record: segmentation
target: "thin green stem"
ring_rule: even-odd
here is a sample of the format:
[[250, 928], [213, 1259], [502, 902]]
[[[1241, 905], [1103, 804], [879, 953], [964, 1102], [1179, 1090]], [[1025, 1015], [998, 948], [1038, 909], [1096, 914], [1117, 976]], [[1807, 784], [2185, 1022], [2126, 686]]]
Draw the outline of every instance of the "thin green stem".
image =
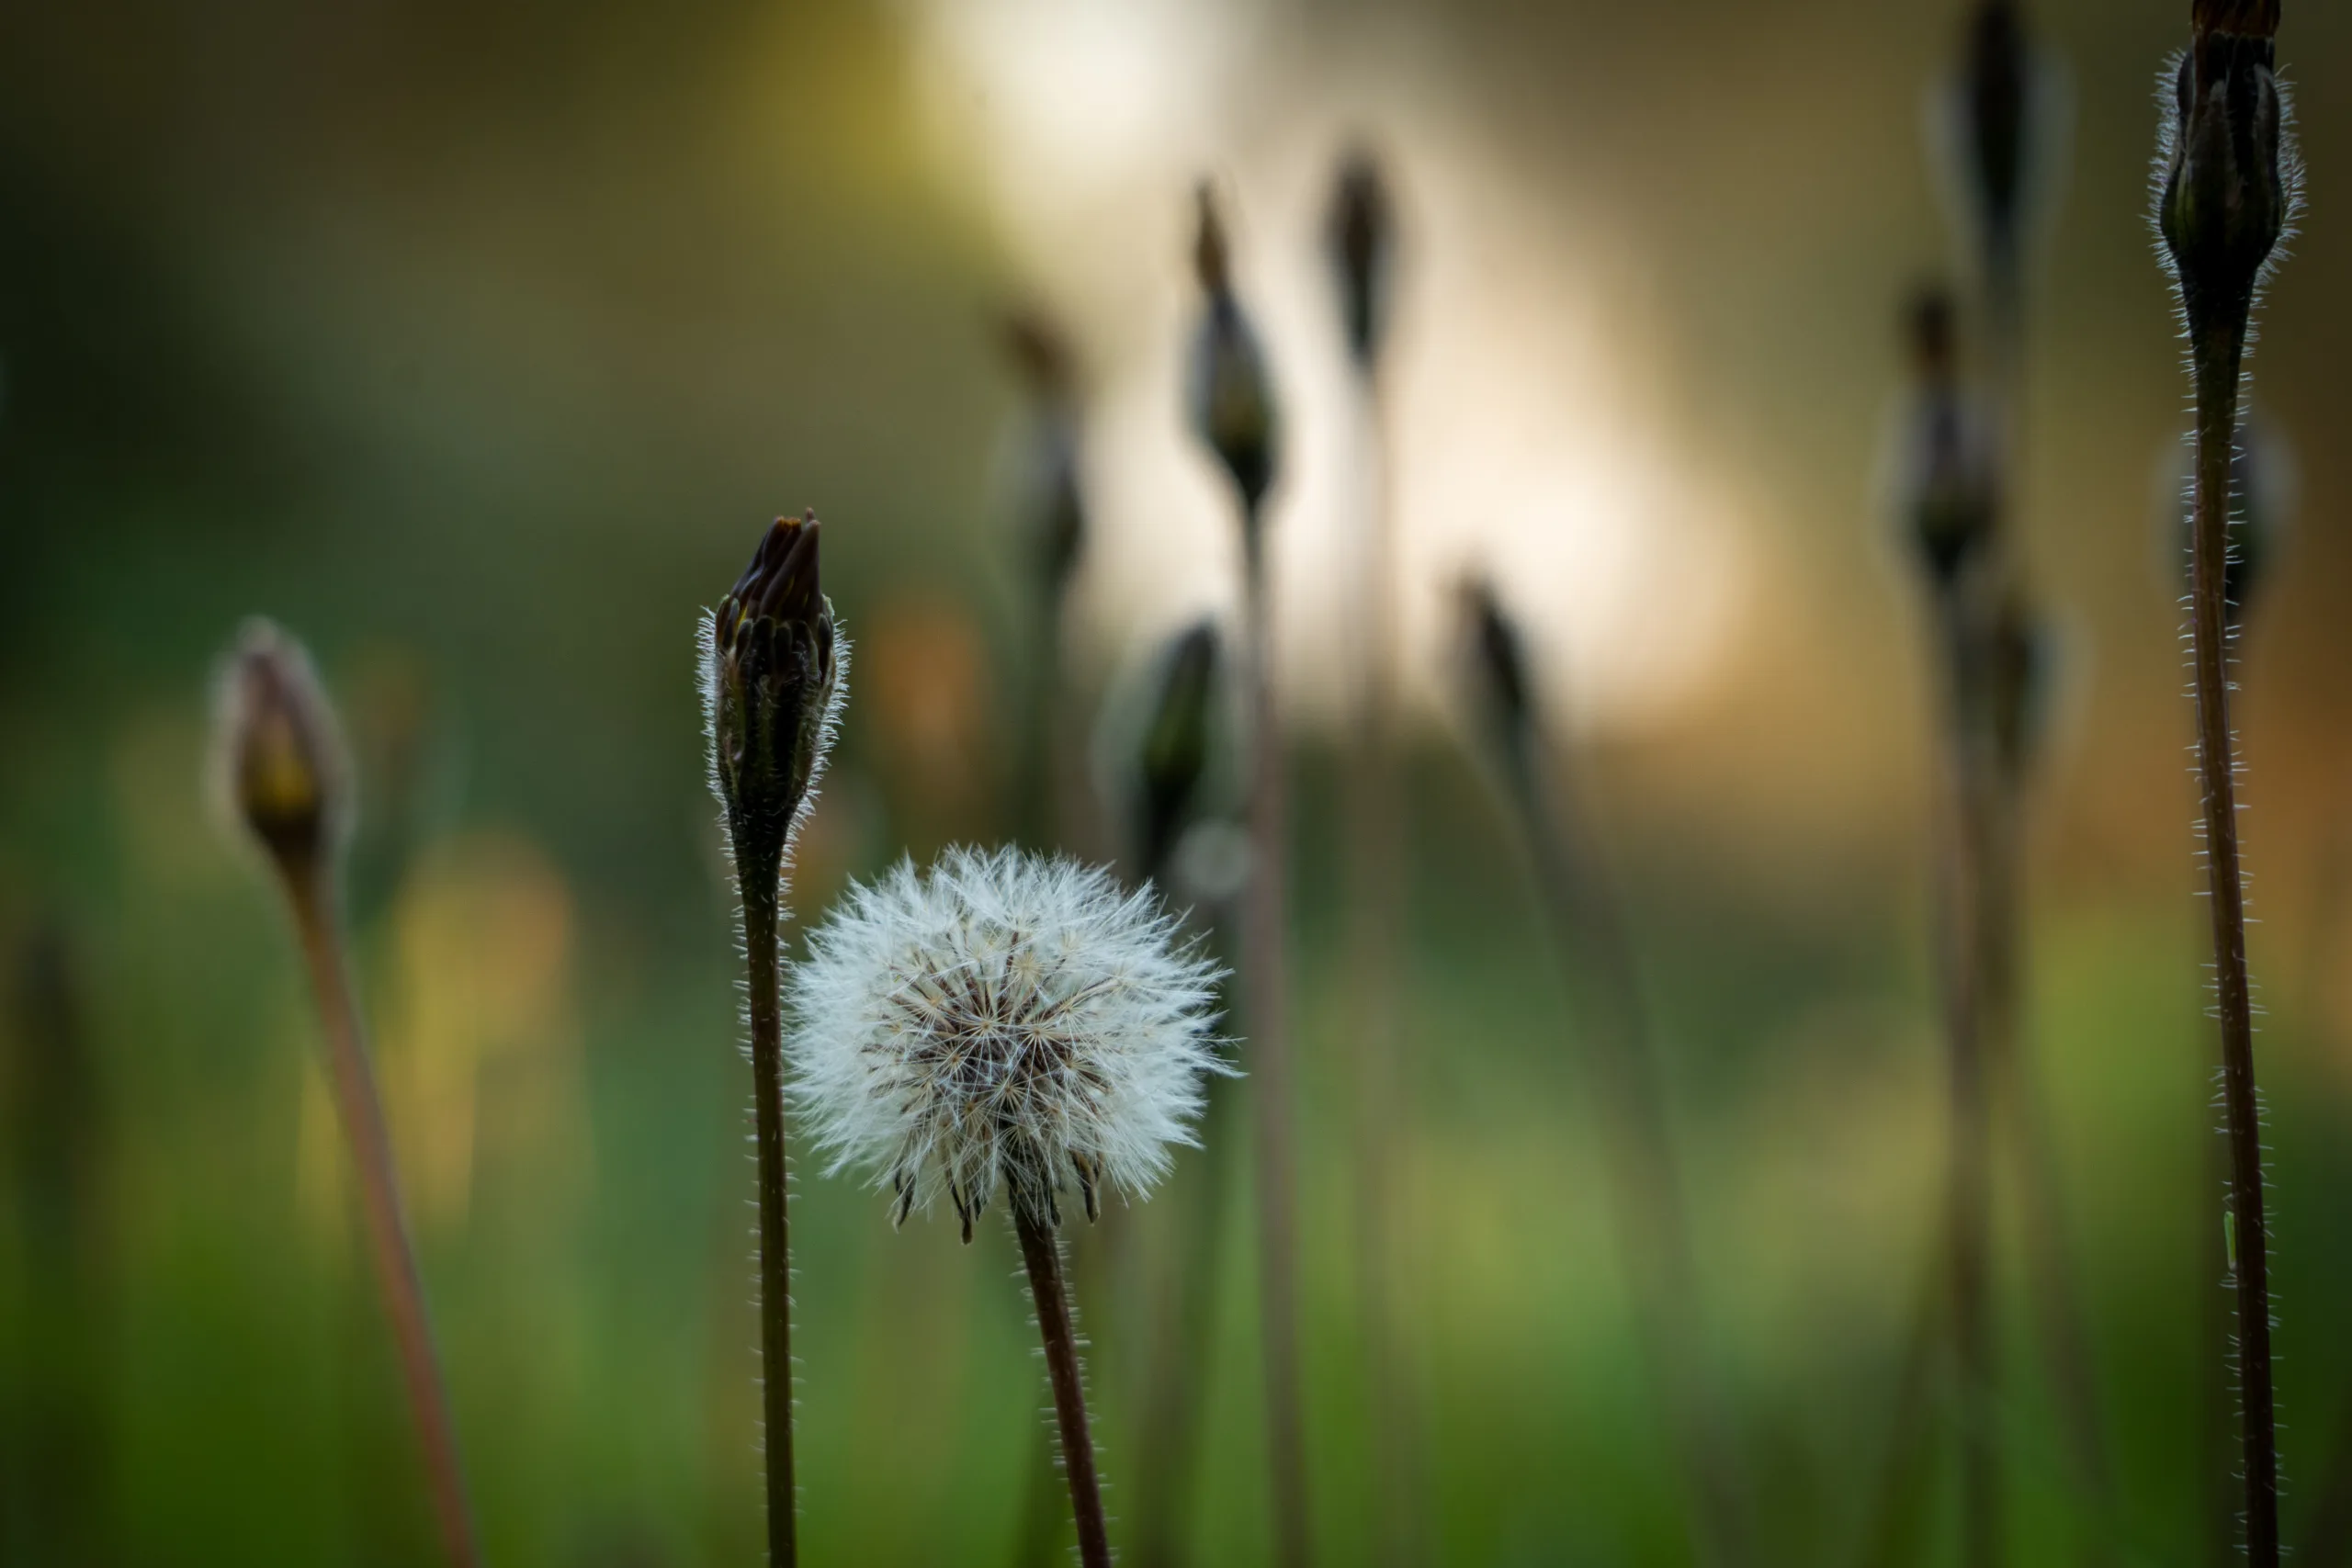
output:
[[2191, 592], [2198, 749], [2213, 942], [2225, 1121], [2230, 1148], [2229, 1214], [2234, 1226], [2236, 1309], [2245, 1549], [2252, 1568], [2275, 1568], [2279, 1561], [2277, 1457], [2261, 1126], [2255, 1075], [2242, 870], [2235, 798], [2235, 751], [2230, 715], [2229, 614], [2225, 585], [2231, 476], [2246, 319], [2242, 308], [2205, 325], [2194, 338], [2197, 415]]
[[741, 894], [748, 969], [747, 1005], [751, 1027], [755, 1112], [759, 1228], [759, 1296], [762, 1327], [762, 1383], [769, 1562], [779, 1568], [789, 1568], [797, 1560], [797, 1505], [793, 1457], [793, 1369], [790, 1348], [790, 1280], [786, 1153], [783, 1120], [779, 930], [780, 879], [775, 874], [743, 875]]
[[297, 863], [281, 868], [325, 1036], [329, 1082], [352, 1154], [373, 1263], [423, 1450], [428, 1487], [447, 1556], [455, 1568], [478, 1568], [481, 1559], [452, 1416], [435, 1345], [421, 1277], [401, 1201], [395, 1162], [354, 995], [331, 871]]
[[1306, 1568], [1312, 1558], [1297, 1352], [1295, 1179], [1293, 1160], [1293, 1100], [1287, 1023], [1287, 793], [1282, 735], [1274, 702], [1270, 591], [1259, 526], [1243, 530], [1250, 544], [1245, 581], [1252, 770], [1248, 813], [1253, 860], [1242, 906], [1243, 1000], [1255, 1103], [1261, 1325], [1269, 1427], [1269, 1460], [1277, 1563], [1283, 1568]]
[[1056, 1412], [1065, 1472], [1071, 1495], [1080, 1561], [1085, 1568], [1110, 1568], [1112, 1561], [1071, 1313], [1064, 1282], [1058, 1240], [1049, 1222], [1035, 1213], [1036, 1205], [1015, 1200], [1012, 1205], [1015, 1231], [1030, 1282]]

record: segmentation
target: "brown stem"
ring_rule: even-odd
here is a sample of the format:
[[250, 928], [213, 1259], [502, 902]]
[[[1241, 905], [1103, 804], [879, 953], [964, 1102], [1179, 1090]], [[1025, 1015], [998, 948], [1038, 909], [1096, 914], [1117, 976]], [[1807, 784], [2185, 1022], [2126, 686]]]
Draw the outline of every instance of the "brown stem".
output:
[[1038, 1205], [1016, 1200], [1012, 1204], [1014, 1227], [1030, 1281], [1056, 1411], [1065, 1472], [1070, 1491], [1081, 1562], [1085, 1568], [1109, 1568], [1112, 1562], [1071, 1315], [1064, 1282], [1058, 1242], [1050, 1222], [1034, 1212]]
[[1240, 1086], [1232, 1078], [1215, 1077], [1204, 1085], [1205, 1104], [1195, 1134], [1201, 1149], [1198, 1177], [1182, 1197], [1173, 1306], [1156, 1325], [1145, 1418], [1138, 1432], [1133, 1560], [1143, 1568], [1170, 1568], [1182, 1559], [1186, 1540], [1182, 1527], [1189, 1514], [1208, 1379], [1204, 1374], [1214, 1348], [1223, 1220], [1232, 1157], [1222, 1134]]
[[1286, 794], [1282, 737], [1274, 704], [1270, 592], [1259, 526], [1244, 528], [1250, 544], [1246, 573], [1252, 777], [1248, 808], [1253, 861], [1242, 907], [1243, 1001], [1255, 1106], [1262, 1348], [1267, 1393], [1272, 1504], [1280, 1568], [1306, 1568], [1312, 1558], [1296, 1347], [1295, 1204], [1286, 986]]
[[741, 891], [748, 966], [748, 1000], [754, 1083], [759, 1228], [759, 1294], [762, 1325], [762, 1382], [769, 1561], [779, 1568], [789, 1568], [797, 1560], [797, 1506], [793, 1458], [793, 1370], [790, 1348], [790, 1280], [786, 1154], [783, 1121], [782, 1059], [778, 931], [780, 887], [776, 874], [745, 876]]
[[2252, 1568], [2275, 1568], [2279, 1560], [2278, 1480], [2261, 1127], [2255, 1077], [2242, 872], [2234, 793], [2235, 759], [2229, 695], [2229, 620], [2225, 586], [2230, 483], [2245, 324], [2242, 310], [2195, 336], [2197, 438], [2191, 592], [2198, 748], [2213, 939], [2225, 1121], [2230, 1146], [2230, 1213], [2234, 1223], [2236, 1304], [2245, 1547]]
[[1363, 468], [1372, 488], [1363, 582], [1362, 708], [1349, 795], [1351, 857], [1356, 872], [1351, 1032], [1358, 1050], [1357, 1204], [1358, 1298], [1363, 1316], [1364, 1376], [1374, 1452], [1379, 1560], [1396, 1568], [1420, 1556], [1416, 1505], [1419, 1490], [1413, 1465], [1414, 1390], [1396, 1319], [1395, 1194], [1408, 1185], [1404, 1168], [1409, 1151], [1399, 1119], [1400, 976], [1403, 948], [1405, 818], [1396, 709], [1395, 612], [1396, 557], [1385, 399], [1377, 371], [1367, 367], [1361, 382], [1363, 423], [1370, 453]]
[[395, 1164], [349, 976], [330, 871], [296, 863], [282, 869], [324, 1033], [330, 1085], [353, 1156], [374, 1267], [423, 1450], [429, 1491], [446, 1552], [454, 1568], [476, 1568], [481, 1561], [451, 1416], [435, 1351], [424, 1290], [401, 1206]]
[[1986, 1057], [1988, 958], [2000, 938], [1989, 938], [1996, 782], [1984, 727], [1973, 722], [1976, 682], [1982, 671], [1964, 606], [1951, 605], [1949, 735], [1952, 801], [1948, 938], [1957, 945], [1948, 968], [1950, 1044], [1949, 1219], [1951, 1321], [1959, 1381], [1962, 1562], [1968, 1568], [1988, 1568], [2001, 1558], [2002, 1513], [1991, 1292], [1991, 1102]]
[[1694, 1247], [1631, 944], [1593, 837], [1565, 783], [1544, 788], [1538, 755], [1540, 739], [1530, 736], [1526, 752], [1512, 762], [1514, 791], [1568, 974], [1580, 978], [1589, 1027], [1585, 1030], [1598, 1100], [1608, 1130], [1619, 1239], [1640, 1309], [1636, 1314], [1653, 1373], [1659, 1381], [1695, 1511], [1702, 1560], [1724, 1566], [1744, 1563], [1750, 1556], [1746, 1496], [1724, 1410], [1709, 1369]]

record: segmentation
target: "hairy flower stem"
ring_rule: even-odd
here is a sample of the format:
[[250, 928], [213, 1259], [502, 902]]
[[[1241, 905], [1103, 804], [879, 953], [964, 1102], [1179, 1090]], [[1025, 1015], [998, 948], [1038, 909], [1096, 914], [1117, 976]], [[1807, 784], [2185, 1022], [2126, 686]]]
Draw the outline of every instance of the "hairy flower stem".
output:
[[1274, 703], [1270, 588], [1258, 520], [1252, 517], [1243, 532], [1250, 543], [1245, 582], [1252, 774], [1248, 808], [1252, 863], [1241, 912], [1242, 977], [1250, 1072], [1254, 1087], [1262, 1348], [1268, 1404], [1270, 1468], [1277, 1562], [1281, 1568], [1304, 1568], [1311, 1562], [1303, 1419], [1296, 1350], [1295, 1208], [1291, 1069], [1287, 1028], [1286, 786], [1282, 735]]
[[481, 1561], [453, 1422], [436, 1354], [422, 1281], [401, 1207], [393, 1156], [351, 983], [331, 871], [308, 856], [278, 862], [326, 1039], [330, 1087], [352, 1152], [374, 1266], [423, 1450], [428, 1486], [447, 1556], [455, 1568], [475, 1568]]
[[2193, 337], [2197, 412], [2191, 592], [2198, 747], [2213, 936], [2224, 1111], [2230, 1151], [2229, 1213], [2234, 1227], [2236, 1307], [2245, 1550], [2253, 1568], [2275, 1568], [2279, 1560], [2277, 1457], [2260, 1115], [2255, 1077], [2243, 885], [2234, 786], [2235, 759], [2229, 703], [2229, 619], [2225, 585], [2231, 477], [2247, 315], [2242, 309], [2209, 324]]
[[1602, 1122], [1608, 1129], [1618, 1234], [1637, 1302], [1647, 1358], [1661, 1387], [1697, 1521], [1699, 1560], [1726, 1568], [1749, 1561], [1747, 1504], [1723, 1404], [1708, 1372], [1694, 1250], [1631, 944], [1589, 827], [1563, 788], [1545, 789], [1532, 739], [1510, 764], [1512, 790], [1567, 972], [1577, 981], [1591, 1025], [1585, 1031]]
[[1064, 1279], [1058, 1241], [1050, 1222], [1034, 1213], [1035, 1205], [1015, 1198], [1012, 1207], [1016, 1235], [1030, 1282], [1056, 1410], [1064, 1467], [1071, 1496], [1081, 1563], [1087, 1568], [1110, 1568], [1112, 1560], [1084, 1396], [1076, 1337]]
[[778, 867], [779, 856], [748, 856], [740, 891], [748, 968], [747, 1007], [751, 1027], [755, 1109], [759, 1239], [759, 1298], [762, 1325], [763, 1405], [769, 1562], [786, 1568], [797, 1560], [793, 1451], [793, 1374], [790, 1347], [790, 1281], [786, 1156], [783, 1119], [779, 928], [780, 877], [757, 866]]

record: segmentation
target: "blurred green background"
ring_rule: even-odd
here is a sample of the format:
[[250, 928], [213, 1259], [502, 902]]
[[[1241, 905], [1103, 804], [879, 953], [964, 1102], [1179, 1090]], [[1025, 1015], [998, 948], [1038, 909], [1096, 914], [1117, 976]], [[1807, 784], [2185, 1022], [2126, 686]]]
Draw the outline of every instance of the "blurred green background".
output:
[[[1402, 1353], [1370, 1375], [1413, 1389], [1425, 1561], [1492, 1565], [1689, 1561], [1675, 1475], [1611, 1237], [1597, 1133], [1556, 967], [1519, 854], [1447, 713], [1445, 587], [1466, 564], [1498, 563], [1529, 619], [1620, 874], [1657, 1023], [1765, 1560], [1844, 1562], [1874, 1501], [1943, 1161], [1942, 1059], [1928, 957], [1931, 750], [1916, 590], [1871, 477], [1900, 385], [1898, 302], [1951, 264], [1921, 105], [1957, 50], [1959, 6], [1675, 0], [1652, 6], [902, 0], [831, 5], [278, 0], [0, 9], [0, 1554], [10, 1563], [420, 1563], [434, 1559], [411, 1436], [356, 1243], [312, 1026], [277, 908], [206, 808], [207, 671], [242, 617], [266, 612], [308, 639], [352, 732], [364, 818], [352, 874], [358, 963], [484, 1531], [493, 1562], [653, 1568], [749, 1560], [760, 1549], [745, 1073], [734, 1047], [735, 958], [695, 708], [690, 636], [772, 513], [817, 507], [829, 587], [860, 649], [837, 767], [795, 898], [805, 920], [851, 875], [1014, 826], [1033, 605], [1005, 452], [1023, 414], [993, 321], [1034, 300], [1069, 321], [1089, 387], [1091, 495], [1068, 702], [1088, 724], [1113, 672], [1182, 615], [1229, 602], [1234, 528], [1177, 415], [1191, 180], [1214, 172], [1238, 210], [1244, 289], [1263, 300], [1297, 469], [1276, 503], [1297, 755], [1306, 1335], [1316, 1514], [1329, 1562], [1371, 1559], [1374, 1506], [1347, 944], [1337, 821], [1351, 430], [1317, 294], [1320, 205], [1338, 149], [1360, 129], [1391, 160], [1404, 249], [1393, 419], [1412, 683], [1406, 1115], [1390, 1149]], [[2157, 70], [2187, 7], [2072, 0], [2029, 10], [2064, 65], [2072, 139], [2036, 252], [2018, 526], [2067, 634], [2062, 724], [2036, 802], [2027, 1030], [2062, 1174], [2123, 1506], [2122, 1561], [2210, 1562], [2221, 1492], [2200, 1424], [2217, 1372], [2188, 716], [2162, 500], [2183, 419], [2179, 349], [2142, 215]], [[2256, 963], [2274, 1167], [2289, 1536], [2352, 1483], [2352, 13], [2290, 5], [2281, 53], [2300, 85], [2313, 216], [2266, 311], [2256, 400], [2300, 469], [2299, 526], [2245, 651]], [[999, 1231], [891, 1233], [884, 1202], [802, 1166], [794, 1216], [808, 1561], [1011, 1563], [1033, 1456], [1045, 1438], [1027, 1308]], [[1235, 1196], [1194, 1512], [1197, 1562], [1267, 1560], [1247, 1209]], [[2071, 1562], [2080, 1533], [2005, 1209], [2002, 1433], [2017, 1562]], [[1112, 1506], [1135, 1449], [1142, 1292], [1086, 1303]]]

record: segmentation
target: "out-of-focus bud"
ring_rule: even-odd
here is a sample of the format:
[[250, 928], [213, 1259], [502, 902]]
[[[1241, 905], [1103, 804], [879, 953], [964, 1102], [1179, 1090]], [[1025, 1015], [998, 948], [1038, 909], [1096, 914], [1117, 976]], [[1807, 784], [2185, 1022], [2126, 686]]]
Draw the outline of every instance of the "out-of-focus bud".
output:
[[829, 746], [841, 662], [831, 606], [820, 589], [819, 520], [808, 512], [799, 518], [777, 518], [764, 535], [749, 566], [711, 618], [704, 684], [711, 729], [713, 789], [725, 807], [739, 874], [748, 887], [755, 871], [771, 877]]
[[1962, 98], [1965, 166], [1984, 226], [1985, 241], [1996, 257], [2007, 257], [2014, 246], [2027, 173], [2030, 70], [2024, 33], [2014, 0], [1983, 0], [1968, 20]]
[[2280, 86], [2275, 76], [2275, 38], [2279, 23], [2279, 0], [2194, 0], [2191, 43], [2178, 63], [2161, 152], [2164, 162], [2158, 202], [2158, 223], [2192, 333], [2242, 321], [2298, 200], [2298, 179]]
[[1534, 693], [1521, 633], [1502, 604], [1491, 582], [1482, 576], [1465, 578], [1459, 589], [1467, 677], [1480, 717], [1514, 768], [1526, 761], [1534, 723]]
[[1057, 603], [1066, 590], [1085, 545], [1086, 517], [1079, 471], [1078, 392], [1075, 361], [1068, 342], [1055, 323], [1037, 311], [1023, 310], [1007, 317], [1004, 326], [1004, 345], [1031, 399], [1033, 425], [1022, 464], [1022, 512], [1032, 535], [1031, 543], [1047, 592]]
[[325, 868], [327, 857], [338, 848], [348, 811], [348, 775], [335, 716], [301, 644], [267, 620], [250, 621], [222, 671], [214, 739], [222, 791], [231, 807], [287, 875], [309, 877]]
[[1375, 366], [1385, 337], [1395, 242], [1392, 203], [1379, 166], [1368, 149], [1357, 146], [1343, 157], [1327, 225], [1327, 245], [1340, 297], [1343, 327], [1351, 355], [1361, 373], [1369, 375]]
[[1930, 288], [1916, 297], [1906, 311], [1905, 323], [1916, 383], [1897, 479], [1899, 513], [1938, 591], [1950, 592], [1993, 542], [1999, 516], [1999, 479], [1994, 421], [1962, 387], [1958, 371], [1953, 305], [1947, 292]]
[[1164, 877], [1177, 844], [1195, 812], [1198, 795], [1209, 764], [1220, 649], [1215, 623], [1204, 619], [1178, 636], [1166, 658], [1155, 703], [1140, 745], [1137, 812], [1144, 866], [1148, 875]]
[[1195, 432], [1225, 465], [1244, 502], [1245, 541], [1254, 555], [1261, 542], [1260, 507], [1275, 472], [1279, 434], [1273, 393], [1260, 342], [1231, 288], [1228, 242], [1210, 187], [1204, 183], [1198, 191], [1199, 223], [1194, 252], [1196, 273], [1204, 296], [1204, 312], [1195, 338], [1190, 368], [1189, 412]]
[[2006, 594], [1985, 632], [1984, 664], [1989, 725], [1996, 756], [2003, 770], [2011, 779], [2022, 775], [2039, 756], [2046, 730], [2056, 650], [2049, 626], [2018, 593]]

